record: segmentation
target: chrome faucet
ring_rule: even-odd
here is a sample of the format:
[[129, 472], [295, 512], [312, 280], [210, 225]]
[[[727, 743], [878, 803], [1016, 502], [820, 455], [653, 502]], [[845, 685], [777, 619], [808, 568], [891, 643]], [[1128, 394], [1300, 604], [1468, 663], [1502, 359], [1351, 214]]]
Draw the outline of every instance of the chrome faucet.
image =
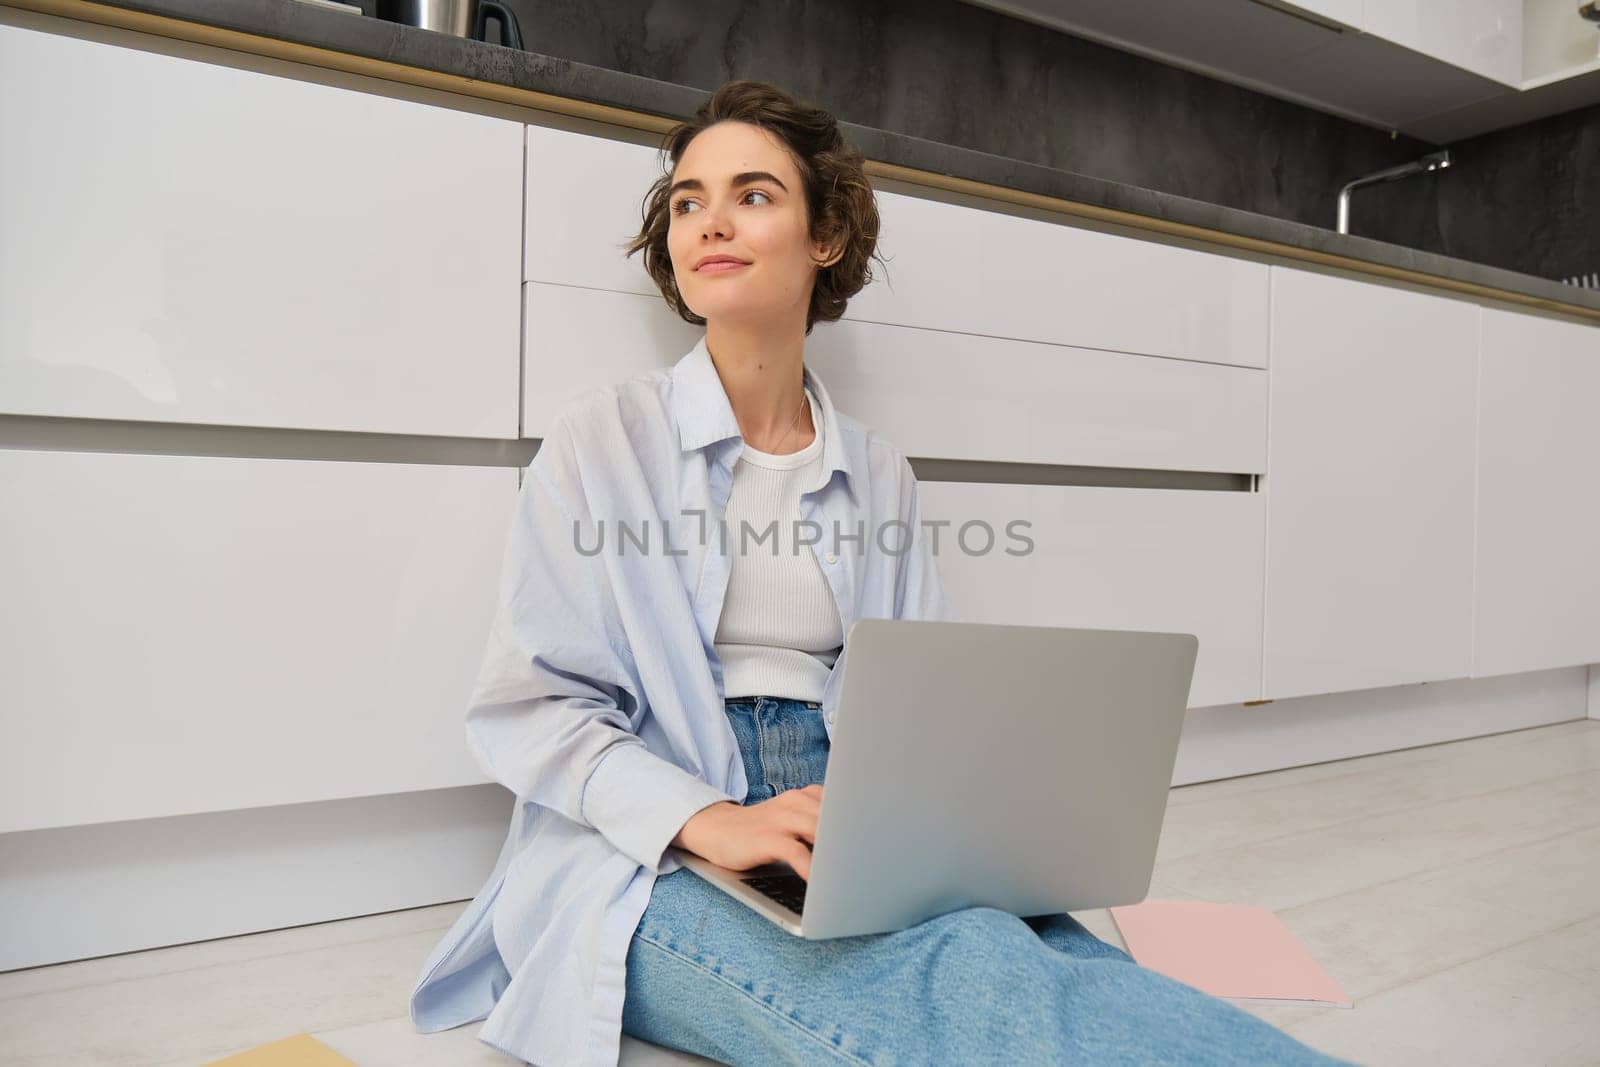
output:
[[1339, 194], [1337, 212], [1337, 231], [1342, 234], [1348, 233], [1349, 201], [1351, 192], [1358, 187], [1401, 179], [1417, 173], [1425, 173], [1450, 166], [1449, 150], [1441, 150], [1414, 161], [1378, 171], [1354, 180], [1343, 186]]

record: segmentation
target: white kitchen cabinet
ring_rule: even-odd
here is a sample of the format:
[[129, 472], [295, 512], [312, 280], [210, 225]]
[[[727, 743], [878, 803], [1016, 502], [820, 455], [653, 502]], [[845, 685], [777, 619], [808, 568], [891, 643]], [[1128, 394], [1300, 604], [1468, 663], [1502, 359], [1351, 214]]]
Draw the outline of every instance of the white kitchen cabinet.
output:
[[[1230, 257], [1036, 219], [879, 190], [876, 195], [881, 217], [879, 251], [889, 266], [873, 262], [874, 280], [851, 300], [845, 319], [1256, 368], [1266, 367], [1266, 265]], [[528, 127], [526, 280], [639, 294], [658, 294], [643, 268], [642, 253], [626, 259], [622, 249], [639, 231], [641, 202], [662, 165], [654, 148], [559, 129]]]
[[[1254, 473], [1265, 470], [1267, 370], [1247, 368], [847, 320], [818, 326], [806, 342], [806, 359], [828, 388], [835, 404], [915, 457], [1197, 471]], [[675, 316], [660, 297], [530, 282], [526, 287], [524, 434], [542, 437], [561, 407], [580, 392], [676, 363], [703, 332]]]
[[1600, 327], [1485, 307], [1482, 312], [1481, 386], [1478, 431], [1477, 533], [1474, 676], [1492, 675], [1600, 662], [1600, 413]]
[[1267, 503], [1263, 697], [1275, 698], [1468, 677], [1471, 667], [1474, 445], [1478, 308], [1464, 301], [1289, 268], [1274, 267], [1268, 470], [1262, 485]]
[[[1523, 34], [1525, 0], [1294, 0], [1281, 6], [1307, 11], [1481, 76], [1516, 88], [1523, 81]], [[1577, 21], [1576, 4], [1559, 0], [1563, 15]]]
[[[1600, 70], [1600, 36], [1594, 23], [1579, 17], [1575, 4], [1559, 0], [1534, 0], [1524, 5], [1522, 30], [1523, 42], [1522, 90], [1528, 95], [1543, 96], [1548, 94], [1527, 94], [1528, 90]], [[1553, 96], [1551, 102], [1564, 101], [1568, 110], [1578, 102], [1571, 97]], [[1505, 116], [1517, 122], [1526, 121], [1522, 116]]]
[[[1363, 31], [1509, 86], [1518, 87], [1522, 81], [1524, 0], [1364, 0], [1360, 27]], [[1576, 3], [1563, 1], [1573, 19], [1577, 19]]]
[[925, 522], [947, 521], [939, 530], [935, 560], [955, 616], [966, 621], [1194, 633], [1200, 646], [1187, 705], [1197, 707], [1256, 699], [1260, 694], [1263, 504], [1260, 493], [922, 481], [919, 490]]
[[463, 716], [492, 619], [499, 568], [517, 490], [516, 468], [0, 449], [0, 589], [5, 590], [0, 629], [5, 664], [0, 683], [0, 833], [433, 789], [484, 782], [464, 745]]
[[16, 26], [0, 25], [0, 411], [31, 415], [509, 438], [517, 434], [522, 123]]
[[1285, 8], [1302, 10], [1337, 22], [1347, 26], [1359, 26], [1363, 19], [1363, 0], [1289, 0], [1281, 5]]

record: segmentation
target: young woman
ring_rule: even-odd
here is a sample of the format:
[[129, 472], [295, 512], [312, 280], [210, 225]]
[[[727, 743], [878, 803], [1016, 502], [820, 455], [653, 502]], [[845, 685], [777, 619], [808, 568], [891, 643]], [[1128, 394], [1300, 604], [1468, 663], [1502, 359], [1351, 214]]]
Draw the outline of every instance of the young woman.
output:
[[899, 449], [837, 409], [803, 356], [814, 323], [836, 321], [869, 278], [879, 219], [860, 155], [843, 140], [832, 116], [762, 82], [730, 82], [665, 139], [670, 165], [647, 197], [635, 251], [672, 309], [705, 334], [674, 366], [586, 392], [564, 407], [525, 476], [505, 559], [500, 602], [466, 726], [477, 762], [518, 797], [496, 872], [426, 962], [411, 1003], [417, 1027], [430, 1032], [488, 1016], [479, 1039], [535, 1064], [615, 1064], [621, 1032], [730, 1063], [979, 1064], [1339, 1064], [1239, 1008], [1142, 967], [1065, 914], [1020, 918], [992, 908], [964, 907], [900, 931], [815, 942], [794, 937], [680, 866], [669, 843], [736, 870], [781, 860], [808, 877], [848, 629], [857, 617], [948, 618], [934, 553], [921, 528], [916, 479]]

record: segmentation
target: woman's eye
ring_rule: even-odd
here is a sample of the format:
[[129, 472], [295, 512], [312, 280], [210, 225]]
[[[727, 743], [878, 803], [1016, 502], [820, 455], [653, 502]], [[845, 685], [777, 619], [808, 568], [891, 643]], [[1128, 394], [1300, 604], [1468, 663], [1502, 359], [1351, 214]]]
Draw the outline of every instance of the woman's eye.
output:
[[[673, 214], [683, 214], [687, 212], [688, 208], [695, 201], [685, 198], [677, 201], [673, 204], [671, 209]], [[746, 196], [757, 195], [764, 197], [770, 202], [772, 198], [765, 191], [757, 189], [749, 189], [741, 198], [742, 202]]]

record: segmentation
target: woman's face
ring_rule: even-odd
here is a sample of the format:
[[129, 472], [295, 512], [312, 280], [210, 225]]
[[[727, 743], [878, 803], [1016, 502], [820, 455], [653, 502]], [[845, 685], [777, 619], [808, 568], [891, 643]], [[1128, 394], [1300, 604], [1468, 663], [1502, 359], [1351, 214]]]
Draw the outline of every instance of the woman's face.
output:
[[[678, 289], [687, 307], [705, 319], [747, 324], [797, 317], [803, 330], [819, 261], [828, 250], [810, 239], [804, 190], [797, 170], [783, 143], [766, 129], [746, 123], [726, 120], [708, 127], [693, 139], [678, 161], [669, 200], [668, 247]], [[704, 256], [730, 256], [743, 264], [731, 267], [699, 266]]]

